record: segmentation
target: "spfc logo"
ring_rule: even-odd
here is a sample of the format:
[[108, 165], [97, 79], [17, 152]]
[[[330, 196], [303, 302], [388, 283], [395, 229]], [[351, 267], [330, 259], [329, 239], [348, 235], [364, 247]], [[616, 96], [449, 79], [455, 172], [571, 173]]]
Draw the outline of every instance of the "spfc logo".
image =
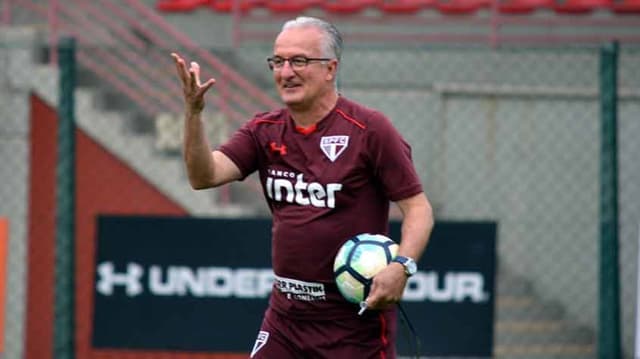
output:
[[349, 136], [325, 136], [321, 138], [320, 146], [324, 154], [333, 162], [336, 160], [339, 155], [343, 153], [348, 146]]

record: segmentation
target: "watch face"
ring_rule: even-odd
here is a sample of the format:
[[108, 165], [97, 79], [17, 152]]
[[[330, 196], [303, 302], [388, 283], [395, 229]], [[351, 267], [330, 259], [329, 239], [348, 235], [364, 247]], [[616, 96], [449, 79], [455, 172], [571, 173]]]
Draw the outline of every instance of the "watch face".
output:
[[406, 263], [406, 267], [408, 274], [411, 275], [415, 274], [417, 271], [417, 267], [416, 263], [412, 260], [408, 260]]
[[396, 256], [396, 261], [400, 263], [404, 266], [405, 270], [405, 272], [409, 277], [417, 272], [417, 266], [414, 260], [410, 258], [401, 256]]

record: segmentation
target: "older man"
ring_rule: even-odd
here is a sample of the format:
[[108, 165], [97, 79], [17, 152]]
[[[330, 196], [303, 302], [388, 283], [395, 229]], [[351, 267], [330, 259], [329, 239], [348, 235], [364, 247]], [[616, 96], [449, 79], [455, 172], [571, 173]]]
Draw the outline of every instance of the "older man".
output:
[[[408, 277], [415, 272], [415, 264], [426, 246], [433, 224], [432, 210], [412, 163], [410, 147], [383, 114], [340, 96], [336, 84], [342, 49], [342, 38], [335, 26], [317, 18], [301, 17], [285, 23], [274, 44], [273, 53], [268, 62], [276, 87], [285, 107], [257, 115], [241, 127], [225, 144], [212, 151], [206, 138], [201, 117], [206, 92], [216, 82], [213, 78], [201, 84], [198, 64], [192, 61], [189, 66], [178, 54], [172, 54], [183, 86], [186, 105], [184, 156], [191, 186], [197, 189], [216, 187], [245, 177], [258, 170], [265, 197], [273, 216], [272, 261], [276, 278], [269, 304], [251, 358], [395, 358], [396, 303], [400, 300]], [[359, 233], [388, 233], [389, 201], [396, 202], [403, 215], [401, 241], [398, 255], [393, 262], [375, 276], [366, 303], [368, 310], [358, 316], [358, 308], [341, 297], [335, 285], [332, 264], [338, 250], [345, 240]]]

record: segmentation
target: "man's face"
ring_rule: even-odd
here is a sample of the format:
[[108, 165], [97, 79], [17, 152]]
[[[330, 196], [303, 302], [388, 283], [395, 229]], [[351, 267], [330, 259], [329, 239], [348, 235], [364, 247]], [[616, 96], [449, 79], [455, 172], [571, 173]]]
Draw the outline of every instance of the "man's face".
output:
[[[283, 62], [282, 67], [273, 69], [273, 75], [277, 89], [284, 103], [290, 107], [304, 110], [310, 107], [316, 100], [333, 91], [335, 74], [337, 67], [337, 62], [334, 58], [328, 61], [309, 61], [306, 66], [297, 66], [288, 61]], [[318, 29], [311, 27], [303, 27], [301, 28], [291, 28], [280, 33], [276, 39], [274, 46], [274, 57], [289, 59], [296, 57], [315, 58], [323, 58], [327, 56], [321, 52], [322, 34]]]

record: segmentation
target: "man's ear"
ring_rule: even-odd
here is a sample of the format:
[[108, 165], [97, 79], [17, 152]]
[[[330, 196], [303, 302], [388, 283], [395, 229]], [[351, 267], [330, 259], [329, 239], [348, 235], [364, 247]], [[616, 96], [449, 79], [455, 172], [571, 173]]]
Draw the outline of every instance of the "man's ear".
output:
[[332, 81], [336, 78], [338, 69], [338, 61], [336, 60], [332, 60], [328, 63], [327, 67], [329, 71], [328, 72], [326, 78], [328, 81]]

